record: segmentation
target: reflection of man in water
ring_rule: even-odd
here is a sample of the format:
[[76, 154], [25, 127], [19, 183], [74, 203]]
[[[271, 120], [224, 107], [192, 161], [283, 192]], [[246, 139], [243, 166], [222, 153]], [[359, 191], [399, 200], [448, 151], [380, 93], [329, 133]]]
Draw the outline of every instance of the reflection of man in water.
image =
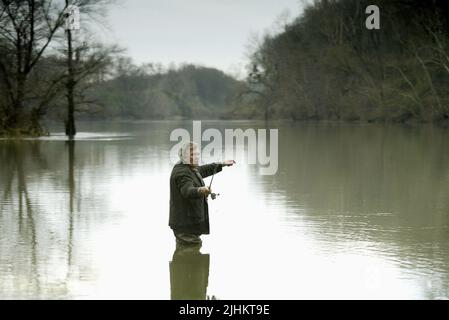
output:
[[175, 235], [178, 244], [201, 244], [200, 234], [209, 234], [209, 216], [207, 199], [211, 191], [204, 183], [203, 178], [210, 176], [221, 171], [224, 166], [231, 166], [235, 163], [232, 159], [221, 163], [215, 163], [199, 166], [199, 154], [197, 145], [193, 142], [189, 142], [182, 147], [179, 152], [180, 161], [173, 168], [170, 179], [170, 210], [169, 225], [172, 229]]
[[170, 263], [170, 273], [171, 295], [171, 300], [205, 300], [207, 291], [209, 272], [209, 267], [210, 259], [209, 254], [202, 254], [199, 250], [201, 246], [200, 244], [196, 245], [178, 245]]

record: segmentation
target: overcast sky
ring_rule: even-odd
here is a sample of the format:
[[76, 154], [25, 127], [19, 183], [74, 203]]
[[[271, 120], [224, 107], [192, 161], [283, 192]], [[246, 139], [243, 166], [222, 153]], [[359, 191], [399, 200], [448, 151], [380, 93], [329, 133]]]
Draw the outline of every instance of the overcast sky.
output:
[[290, 19], [296, 17], [302, 10], [302, 0], [126, 0], [120, 1], [110, 9], [108, 22], [111, 30], [106, 34], [110, 41], [118, 43], [128, 49], [128, 55], [132, 57], [136, 63], [151, 62], [160, 62], [167, 66], [171, 61], [177, 64], [184, 62], [195, 63], [218, 68], [229, 73], [234, 73], [238, 70], [243, 68], [248, 41], [251, 34], [257, 33], [262, 34], [266, 30], [272, 29], [279, 17], [289, 11]]

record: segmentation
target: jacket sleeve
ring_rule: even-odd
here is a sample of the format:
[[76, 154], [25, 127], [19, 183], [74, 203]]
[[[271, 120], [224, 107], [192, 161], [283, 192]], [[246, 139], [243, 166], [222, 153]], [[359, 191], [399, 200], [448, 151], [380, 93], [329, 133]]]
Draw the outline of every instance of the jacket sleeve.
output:
[[204, 196], [198, 192], [198, 187], [195, 187], [193, 181], [192, 177], [187, 174], [180, 174], [175, 177], [176, 186], [177, 185], [179, 189], [182, 196], [182, 197], [187, 198], [200, 198]]
[[201, 166], [198, 167], [198, 170], [201, 176], [204, 178], [208, 177], [213, 175], [214, 171], [217, 173], [221, 171], [223, 166], [221, 163], [211, 163], [213, 164], [209, 164]]

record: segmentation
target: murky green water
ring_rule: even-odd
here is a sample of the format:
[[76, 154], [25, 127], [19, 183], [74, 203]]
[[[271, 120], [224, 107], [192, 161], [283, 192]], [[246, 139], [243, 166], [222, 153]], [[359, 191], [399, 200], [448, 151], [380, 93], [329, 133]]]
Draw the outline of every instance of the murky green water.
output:
[[[78, 141], [71, 145], [60, 134], [42, 140], [0, 141], [0, 298], [136, 298], [141, 299], [200, 298], [236, 299], [389, 298], [435, 299], [449, 297], [449, 130], [426, 127], [371, 126], [292, 124], [270, 125], [279, 129], [279, 172], [273, 176], [260, 176], [257, 166], [241, 162], [216, 176], [213, 189], [221, 194], [216, 201], [209, 201], [211, 214], [211, 235], [202, 237], [204, 244], [200, 251], [176, 251], [174, 238], [168, 226], [169, 176], [172, 164], [169, 160], [171, 130], [181, 126], [191, 129], [192, 122], [143, 122], [139, 123], [80, 123]], [[220, 128], [263, 128], [263, 124], [248, 122], [209, 122], [208, 126]]]

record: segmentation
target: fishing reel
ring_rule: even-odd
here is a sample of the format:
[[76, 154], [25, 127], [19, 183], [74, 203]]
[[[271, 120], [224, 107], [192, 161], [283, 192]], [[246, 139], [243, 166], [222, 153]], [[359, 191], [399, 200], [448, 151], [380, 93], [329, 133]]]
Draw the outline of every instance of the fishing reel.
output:
[[212, 193], [210, 194], [213, 201], [214, 200], [215, 200], [217, 196], [221, 195], [218, 193]]
[[[211, 190], [213, 180], [218, 166], [218, 164], [216, 164], [213, 172], [211, 180], [209, 186], [209, 190]], [[212, 200], [215, 200], [218, 195], [221, 195], [217, 193], [210, 193]]]

